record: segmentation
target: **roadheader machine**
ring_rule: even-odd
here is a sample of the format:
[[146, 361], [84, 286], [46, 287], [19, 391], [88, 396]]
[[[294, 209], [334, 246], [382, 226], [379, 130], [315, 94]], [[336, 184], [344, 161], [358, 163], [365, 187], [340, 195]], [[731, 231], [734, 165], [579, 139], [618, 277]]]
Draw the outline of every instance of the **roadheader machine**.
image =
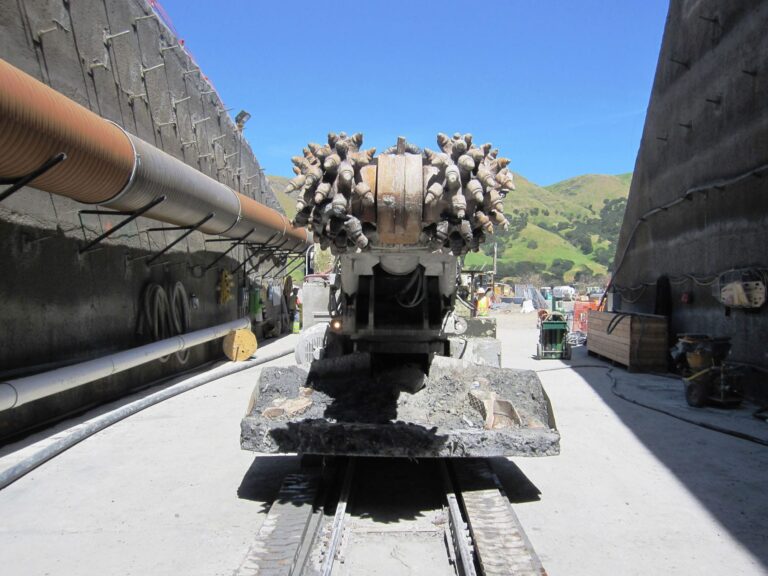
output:
[[495, 227], [504, 227], [503, 198], [515, 189], [508, 163], [490, 144], [475, 145], [471, 134], [438, 135], [439, 151], [421, 149], [403, 139], [377, 157], [374, 149], [363, 149], [363, 134], [330, 133], [325, 144], [310, 144], [293, 161], [296, 173], [288, 188], [298, 193], [298, 212], [292, 225], [285, 216], [236, 191], [100, 117], [0, 59], [0, 149], [7, 152], [0, 160], [0, 180], [12, 185], [2, 193], [5, 199], [30, 183], [39, 190], [109, 210], [127, 218], [79, 248], [80, 255], [141, 215], [186, 231], [147, 262], [161, 255], [193, 230], [222, 237], [226, 241], [264, 245], [276, 238], [283, 250], [302, 251], [312, 241], [336, 255], [336, 265], [324, 288], [328, 291], [315, 312], [328, 320], [306, 330], [298, 348], [305, 353], [296, 367], [263, 369], [242, 427], [241, 446], [260, 452], [298, 452], [307, 454], [432, 456], [541, 455], [557, 453], [559, 439], [548, 402], [535, 373], [500, 368], [500, 346], [487, 327], [473, 338], [473, 328], [455, 314], [461, 256], [478, 248]]
[[462, 257], [470, 251], [477, 251], [488, 235], [508, 224], [503, 212], [503, 199], [515, 189], [508, 163], [491, 144], [476, 145], [471, 134], [437, 135], [438, 151], [422, 149], [401, 138], [381, 155], [363, 147], [363, 134], [330, 133], [325, 144], [310, 143], [300, 155], [292, 158], [296, 175], [286, 189], [299, 195], [294, 225], [310, 228], [316, 244], [336, 256], [333, 272], [319, 281], [324, 296], [314, 308], [305, 297], [305, 329], [298, 348], [298, 367], [263, 369], [242, 425], [242, 447], [259, 452], [295, 452], [315, 454], [418, 457], [546, 455], [558, 453], [559, 439], [548, 400], [534, 372], [500, 368], [500, 344], [495, 338], [495, 328], [480, 330], [474, 338], [472, 323], [456, 313]]

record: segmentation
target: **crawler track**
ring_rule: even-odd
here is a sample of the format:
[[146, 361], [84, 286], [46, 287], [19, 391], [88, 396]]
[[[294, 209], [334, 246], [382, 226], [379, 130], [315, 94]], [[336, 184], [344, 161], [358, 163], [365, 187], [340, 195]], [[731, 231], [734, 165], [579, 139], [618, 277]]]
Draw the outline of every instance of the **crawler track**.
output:
[[290, 575], [403, 574], [410, 573], [458, 575], [510, 575], [541, 576], [546, 574], [523, 530], [493, 470], [485, 460], [423, 460], [418, 462], [387, 459], [340, 458], [327, 460], [317, 467], [306, 467], [302, 473], [287, 476], [237, 575]]

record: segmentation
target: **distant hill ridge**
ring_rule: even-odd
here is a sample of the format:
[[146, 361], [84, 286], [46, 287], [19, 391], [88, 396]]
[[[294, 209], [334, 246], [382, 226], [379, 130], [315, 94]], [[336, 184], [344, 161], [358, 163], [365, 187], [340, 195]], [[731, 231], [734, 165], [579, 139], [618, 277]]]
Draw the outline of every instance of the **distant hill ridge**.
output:
[[[545, 187], [537, 185], [519, 174], [515, 174], [516, 190], [505, 199], [505, 212], [510, 222], [510, 229], [495, 236], [497, 246], [499, 275], [517, 281], [530, 281], [535, 283], [580, 282], [589, 283], [607, 274], [613, 258], [631, 181], [632, 173], [615, 175], [589, 174], [573, 177]], [[295, 215], [296, 196], [283, 192], [290, 178], [280, 176], [268, 176], [271, 186], [280, 204], [291, 218]], [[469, 254], [465, 260], [465, 267], [488, 268], [492, 265], [493, 238], [489, 238], [481, 252]]]

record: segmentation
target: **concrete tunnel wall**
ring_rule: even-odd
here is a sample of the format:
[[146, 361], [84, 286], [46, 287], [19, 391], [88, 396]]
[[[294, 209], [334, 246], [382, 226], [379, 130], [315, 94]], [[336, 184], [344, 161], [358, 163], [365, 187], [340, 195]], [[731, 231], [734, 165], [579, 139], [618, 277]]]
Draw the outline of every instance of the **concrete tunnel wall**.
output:
[[[614, 266], [619, 266], [614, 279], [620, 310], [654, 313], [662, 303], [657, 297], [657, 284], [662, 276], [670, 278], [670, 334], [699, 333], [732, 337], [732, 359], [768, 367], [768, 306], [757, 309], [726, 308], [715, 298], [713, 278], [725, 271], [746, 267], [768, 270], [768, 34], [768, 3], [743, 0], [720, 2], [713, 0], [671, 0], [652, 93]], [[752, 393], [768, 398], [768, 386], [759, 383]], [[688, 193], [688, 199], [673, 203]], [[626, 248], [624, 262], [619, 257]]]
[[[217, 304], [218, 273], [244, 257], [240, 246], [207, 273], [200, 270], [230, 245], [223, 243], [205, 243], [206, 236], [195, 231], [150, 267], [145, 258], [170, 243], [182, 232], [150, 232], [163, 224], [140, 217], [107, 240], [99, 250], [79, 256], [78, 248], [118, 223], [123, 217], [78, 214], [79, 210], [93, 207], [27, 187], [0, 203], [0, 257], [3, 279], [0, 283], [0, 376], [33, 366], [76, 361], [135, 346], [146, 341], [137, 331], [141, 292], [150, 281], [168, 285], [179, 280], [200, 299], [200, 307], [192, 313], [191, 330], [229, 321], [244, 313], [236, 298], [225, 306]], [[96, 113], [226, 185], [270, 207], [282, 211], [248, 143], [239, 136], [235, 125], [211, 84], [145, 0], [87, 0], [80, 2], [32, 0], [0, 0], [0, 57]], [[139, 384], [182, 369], [173, 356], [165, 365], [157, 362], [0, 414], [0, 440], [52, 418], [121, 396]], [[184, 367], [191, 367], [220, 354], [218, 344], [198, 346]]]

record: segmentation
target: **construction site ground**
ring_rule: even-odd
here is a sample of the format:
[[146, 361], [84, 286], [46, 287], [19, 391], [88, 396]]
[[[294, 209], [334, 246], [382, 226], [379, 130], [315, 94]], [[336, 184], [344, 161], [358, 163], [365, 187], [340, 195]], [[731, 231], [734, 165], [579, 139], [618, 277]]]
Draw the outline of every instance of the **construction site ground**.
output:
[[[533, 359], [538, 335], [535, 314], [522, 315], [515, 309], [497, 315], [504, 366], [537, 370], [551, 400], [562, 439], [559, 457], [496, 459], [492, 462], [536, 551], [550, 575], [768, 574], [768, 502], [764, 482], [768, 468], [767, 447], [687, 423], [657, 409], [727, 427], [748, 426], [742, 415], [714, 410], [698, 412], [685, 408], [681, 387], [676, 395], [673, 380], [634, 374], [587, 356], [584, 348], [575, 349], [571, 362]], [[253, 368], [206, 385], [145, 410], [93, 436], [0, 491], [0, 555], [9, 574], [231, 574], [239, 566], [285, 475], [299, 469], [298, 456], [256, 456], [239, 448], [240, 423], [260, 368]], [[111, 408], [106, 406], [0, 450], [0, 471], [73, 426]], [[295, 335], [265, 345], [260, 352], [271, 353], [293, 346]], [[748, 422], [750, 433], [757, 436], [768, 424]], [[620, 398], [615, 392], [655, 407], [654, 411]], [[294, 357], [287, 356], [268, 365], [291, 366]]]

